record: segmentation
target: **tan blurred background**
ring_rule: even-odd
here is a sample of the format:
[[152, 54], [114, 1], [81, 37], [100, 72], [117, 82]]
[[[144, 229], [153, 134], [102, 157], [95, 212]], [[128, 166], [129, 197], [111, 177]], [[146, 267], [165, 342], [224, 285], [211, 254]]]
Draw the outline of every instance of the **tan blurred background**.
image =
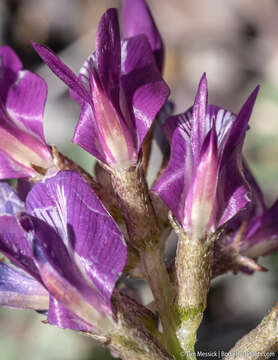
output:
[[[197, 85], [202, 73], [206, 71], [209, 83], [209, 101], [237, 112], [249, 93], [258, 84], [262, 85], [252, 118], [245, 146], [245, 152], [270, 204], [278, 197], [278, 1], [273, 0], [225, 0], [148, 0], [166, 45], [166, 55], [165, 78], [172, 91], [171, 97], [176, 103], [176, 112], [184, 111], [192, 104]], [[90, 171], [93, 159], [70, 142], [79, 111], [78, 106], [70, 99], [63, 83], [54, 77], [41, 62], [29, 44], [30, 39], [50, 46], [76, 72], [94, 47], [97, 22], [107, 7], [120, 7], [121, 0], [0, 0], [0, 38], [2, 44], [9, 44], [17, 51], [26, 67], [40, 73], [49, 83], [49, 95], [46, 107], [45, 126], [48, 142], [58, 144], [60, 149], [80, 162]], [[272, 270], [268, 273], [251, 276], [230, 276], [217, 280], [211, 291], [206, 319], [199, 336], [203, 350], [227, 350], [239, 336], [252, 327], [278, 299], [277, 256], [265, 258], [263, 263]], [[31, 360], [93, 360], [110, 358], [108, 351], [97, 348], [88, 340], [76, 334], [42, 324], [43, 316], [31, 312], [0, 309], [0, 360], [26, 359]]]

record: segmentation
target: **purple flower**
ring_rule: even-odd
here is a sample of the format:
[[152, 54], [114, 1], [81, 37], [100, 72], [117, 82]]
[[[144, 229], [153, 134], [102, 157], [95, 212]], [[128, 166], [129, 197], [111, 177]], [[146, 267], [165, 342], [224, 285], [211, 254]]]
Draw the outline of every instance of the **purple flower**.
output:
[[198, 239], [214, 232], [218, 228], [234, 216], [247, 205], [248, 201], [247, 195], [249, 190], [242, 162], [241, 150], [251, 113], [258, 91], [258, 86], [249, 97], [237, 116], [226, 110], [212, 105], [207, 105], [207, 83], [205, 75], [202, 76], [193, 107], [183, 114], [171, 117], [164, 126], [165, 131], [171, 140], [171, 157], [167, 168], [155, 186], [154, 189], [166, 203], [185, 231], [191, 238]]
[[[87, 183], [77, 173], [70, 171], [63, 171], [34, 186], [28, 195], [26, 201], [26, 211], [31, 215], [21, 214], [17, 219], [10, 215], [0, 215], [0, 251], [19, 267], [26, 272], [33, 282], [36, 281], [45, 292], [50, 295], [48, 315], [49, 323], [65, 328], [80, 330], [87, 330], [111, 326], [112, 308], [110, 300], [114, 285], [125, 265], [126, 257], [126, 246], [121, 233], [111, 217], [103, 207]], [[16, 288], [16, 282], [13, 287], [18, 290], [18, 298], [25, 294], [21, 288]], [[0, 275], [5, 279], [7, 271]], [[15, 274], [14, 281], [19, 281]]]
[[50, 151], [45, 142], [43, 131], [43, 114], [47, 93], [47, 86], [43, 79], [32, 73], [26, 70], [22, 70], [22, 65], [19, 59], [12, 49], [4, 45], [0, 49], [0, 179], [9, 178], [32, 177], [38, 175], [32, 166], [47, 169], [53, 165]]
[[6, 182], [0, 182], [0, 251], [9, 258], [12, 263], [6, 263], [0, 260], [0, 305], [19, 308], [28, 308], [36, 310], [47, 310], [49, 305], [49, 297], [48, 292], [41, 283], [39, 273], [33, 260], [32, 251], [32, 246], [30, 241], [26, 236], [16, 217], [20, 212], [25, 211], [25, 206], [13, 189]]
[[[277, 220], [278, 216], [278, 199], [269, 209], [265, 204], [262, 192], [244, 161], [245, 176], [250, 186], [250, 196], [251, 200], [243, 211], [241, 212], [232, 219], [226, 228], [223, 238], [219, 239], [219, 244], [222, 252], [229, 248], [237, 239], [238, 234], [240, 234], [240, 243], [237, 245], [239, 254], [256, 260], [260, 256], [268, 255], [278, 249], [278, 224]], [[242, 227], [244, 224], [244, 230], [242, 233]]]
[[156, 65], [152, 50], [145, 35], [140, 35], [121, 41], [117, 13], [115, 9], [109, 9], [102, 17], [99, 24], [97, 33], [96, 50], [87, 60], [81, 69], [78, 77], [64, 64], [59, 60], [53, 52], [44, 46], [33, 43], [34, 48], [54, 73], [64, 81], [70, 88], [74, 97], [81, 105], [81, 112], [78, 124], [75, 131], [73, 141], [103, 162], [113, 167], [126, 168], [136, 163], [143, 141], [154, 119], [168, 98], [169, 90], [166, 84], [162, 79]]
[[24, 203], [19, 197], [13, 188], [7, 183], [3, 181], [0, 181], [0, 214], [7, 214], [15, 216], [19, 213], [25, 211], [25, 205]]
[[275, 251], [277, 251], [278, 247], [278, 200], [270, 207], [271, 208], [266, 209], [260, 214], [249, 221], [247, 227], [240, 244], [240, 253], [245, 256], [255, 259], [261, 256], [267, 255]]
[[164, 61], [164, 47], [162, 39], [160, 34], [157, 28], [149, 8], [145, 0], [124, 0], [123, 5], [122, 15], [123, 21], [123, 34], [125, 38], [133, 37], [140, 34], [145, 34], [148, 39], [154, 54], [158, 68], [162, 73]]

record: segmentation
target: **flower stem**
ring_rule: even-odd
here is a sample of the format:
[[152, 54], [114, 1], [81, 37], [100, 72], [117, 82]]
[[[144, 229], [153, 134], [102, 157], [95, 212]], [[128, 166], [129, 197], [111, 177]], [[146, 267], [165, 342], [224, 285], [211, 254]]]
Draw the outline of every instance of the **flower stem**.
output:
[[174, 228], [177, 233], [179, 238], [175, 264], [176, 270], [176, 286], [177, 292], [176, 305], [179, 318], [179, 327], [177, 333], [180, 342], [184, 350], [191, 354], [189, 359], [196, 359], [194, 352], [194, 348], [196, 340], [196, 334], [202, 320], [204, 311], [207, 304], [207, 294], [209, 289], [212, 276], [213, 254], [213, 239], [202, 239], [198, 241], [188, 238], [182, 229], [177, 224], [172, 221]]
[[176, 334], [176, 314], [173, 306], [174, 302], [174, 294], [167, 270], [162, 257], [163, 247], [160, 240], [161, 230], [159, 226], [149, 193], [143, 169], [140, 161], [136, 166], [126, 169], [117, 170], [110, 169], [113, 187], [117, 195], [124, 219], [126, 223], [129, 244], [139, 251], [142, 267], [145, 274], [145, 278], [150, 285], [155, 301], [157, 310], [160, 316], [163, 329], [164, 344], [169, 352], [179, 360], [181, 350]]
[[170, 282], [169, 276], [167, 270], [163, 261], [161, 252], [159, 248], [155, 247], [156, 248], [146, 248], [141, 254], [142, 267], [145, 271], [146, 279], [150, 286], [153, 294], [157, 310], [159, 314], [163, 329], [163, 342], [170, 353], [177, 359], [181, 358], [182, 349], [176, 334], [177, 322], [177, 318], [174, 306], [174, 293], [172, 285]]
[[258, 326], [239, 340], [235, 345], [223, 358], [223, 360], [227, 359], [232, 360], [238, 360], [253, 359], [251, 360], [267, 359], [271, 357], [273, 352], [278, 351], [278, 304], [277, 302], [271, 311], [262, 321]]

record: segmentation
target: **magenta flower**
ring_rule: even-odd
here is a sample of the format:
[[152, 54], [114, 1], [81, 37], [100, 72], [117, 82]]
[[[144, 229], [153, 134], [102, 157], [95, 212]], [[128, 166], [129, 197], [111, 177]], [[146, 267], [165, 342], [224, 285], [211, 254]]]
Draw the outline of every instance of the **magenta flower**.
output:
[[16, 215], [25, 210], [25, 206], [12, 188], [6, 182], [0, 182], [0, 251], [10, 259], [12, 263], [5, 263], [0, 260], [0, 305], [18, 308], [26, 308], [44, 311], [48, 309], [49, 303], [49, 296], [48, 292], [43, 286], [40, 281], [40, 277], [32, 257], [32, 247], [30, 242], [16, 218]]
[[240, 241], [238, 249], [239, 254], [256, 260], [260, 256], [264, 256], [278, 250], [278, 224], [277, 220], [278, 216], [278, 199], [269, 209], [265, 204], [262, 192], [245, 163], [244, 164], [245, 175], [250, 187], [250, 197], [252, 201], [249, 202], [245, 209], [236, 216], [233, 219], [228, 225], [223, 238], [219, 239], [221, 251], [225, 251], [225, 248], [229, 249], [229, 246], [233, 243], [241, 230], [242, 225], [245, 224], [245, 229], [240, 236], [241, 241]]
[[19, 59], [12, 49], [3, 45], [0, 49], [0, 57], [1, 61], [0, 66], [0, 179], [11, 178], [32, 177], [38, 175], [32, 166], [35, 166], [46, 169], [52, 166], [52, 159], [50, 151], [46, 144], [43, 132], [43, 115], [47, 92], [47, 87], [45, 81], [36, 75], [26, 70], [22, 70], [22, 65]]
[[277, 223], [278, 215], [278, 199], [276, 202], [269, 208], [264, 211], [259, 215], [250, 220], [240, 246], [240, 253], [251, 258], [255, 259], [260, 256], [264, 256], [278, 250], [278, 221]]
[[112, 167], [125, 168], [135, 164], [143, 141], [154, 119], [168, 98], [169, 90], [166, 84], [162, 79], [156, 65], [152, 50], [145, 35], [140, 35], [121, 41], [117, 14], [116, 9], [109, 9], [102, 17], [99, 24], [97, 33], [96, 50], [88, 59], [82, 68], [78, 77], [64, 64], [59, 60], [53, 52], [44, 46], [33, 43], [34, 48], [54, 73], [64, 81], [72, 91], [73, 95], [81, 104], [81, 112], [78, 124], [75, 131], [73, 141], [100, 160]]
[[[23, 269], [36, 286], [44, 290], [44, 296], [50, 296], [49, 300], [48, 319], [49, 323], [65, 328], [80, 330], [89, 330], [111, 324], [112, 310], [110, 299], [115, 283], [124, 267], [126, 259], [126, 246], [121, 233], [111, 216], [107, 212], [96, 197], [87, 183], [77, 173], [70, 171], [62, 171], [40, 183], [36, 184], [28, 195], [26, 202], [26, 210], [30, 215], [22, 214], [17, 218], [8, 214], [0, 216], [0, 251], [6, 255], [10, 260], [20, 268], [11, 280], [18, 293], [18, 298], [24, 298], [24, 288], [16, 287]], [[1, 276], [3, 284], [11, 285], [8, 281], [9, 273], [4, 266]], [[0, 288], [0, 297], [5, 298], [4, 289]], [[8, 301], [1, 300], [3, 305], [10, 305]], [[20, 302], [17, 307], [25, 307]]]
[[122, 15], [123, 23], [123, 34], [124, 38], [133, 37], [137, 35], [142, 34], [146, 35], [148, 39], [154, 54], [158, 68], [162, 73], [164, 61], [164, 47], [162, 39], [153, 18], [149, 8], [145, 0], [124, 0], [123, 5]]
[[225, 223], [234, 216], [248, 204], [248, 185], [243, 170], [241, 150], [251, 113], [258, 91], [258, 86], [249, 97], [237, 116], [226, 110], [212, 105], [207, 105], [207, 83], [205, 75], [202, 76], [193, 107], [183, 114], [171, 117], [164, 126], [165, 130], [171, 140], [171, 156], [168, 166], [156, 185], [154, 189], [166, 203], [183, 228], [192, 238], [199, 239], [214, 232], [217, 228]]

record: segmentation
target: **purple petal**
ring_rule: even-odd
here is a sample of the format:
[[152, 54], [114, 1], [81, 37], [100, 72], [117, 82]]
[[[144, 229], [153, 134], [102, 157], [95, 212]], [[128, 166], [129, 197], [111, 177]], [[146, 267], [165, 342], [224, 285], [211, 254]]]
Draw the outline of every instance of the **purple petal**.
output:
[[64, 306], [70, 311], [75, 313], [79, 317], [87, 321], [91, 324], [98, 326], [103, 318], [107, 315], [111, 315], [110, 309], [106, 305], [105, 300], [93, 287], [89, 285], [76, 265], [74, 261], [73, 254], [70, 254], [63, 243], [62, 239], [58, 235], [55, 230], [46, 223], [39, 219], [32, 217], [31, 219], [33, 232], [35, 237], [34, 246], [34, 254], [41, 277], [44, 284], [51, 294]]
[[98, 130], [98, 139], [101, 145], [102, 150], [105, 155], [105, 162], [111, 166], [116, 167], [128, 168], [130, 166], [136, 161], [136, 156], [135, 143], [129, 131], [119, 109], [119, 106], [114, 106], [101, 87], [97, 78], [98, 76], [92, 71], [91, 75], [92, 87], [92, 96], [94, 108], [94, 113]]
[[245, 179], [241, 153], [241, 146], [236, 149], [233, 152], [226, 161], [220, 172], [218, 186], [218, 199], [219, 209], [218, 213], [219, 223], [219, 227], [225, 223], [246, 207], [249, 201], [248, 195], [249, 191], [248, 186]]
[[[248, 213], [248, 204], [250, 196], [254, 192], [259, 191], [254, 186], [254, 182], [243, 163], [241, 152], [242, 146], [247, 128], [249, 119], [260, 87], [257, 86], [245, 103], [231, 126], [229, 133], [226, 138], [223, 152], [221, 170], [219, 184], [219, 190], [218, 194], [219, 200], [219, 204], [222, 204], [222, 214], [219, 225], [223, 224], [234, 216], [240, 211], [246, 207]], [[251, 181], [250, 185], [250, 189], [248, 189], [248, 180]], [[261, 196], [257, 194], [256, 197]], [[249, 194], [251, 189], [251, 194]]]
[[11, 179], [18, 178], [31, 177], [36, 175], [36, 171], [27, 167], [23, 166], [17, 162], [15, 161], [4, 152], [0, 150], [0, 180], [3, 179]]
[[18, 196], [12, 187], [7, 183], [1, 180], [0, 185], [0, 214], [6, 214], [13, 215], [15, 216], [16, 214], [25, 210], [25, 206], [24, 203]]
[[208, 88], [206, 76], [204, 73], [201, 79], [199, 85], [192, 110], [191, 134], [191, 141], [193, 154], [194, 158], [194, 162], [197, 163], [199, 158], [202, 147], [206, 134], [206, 122], [207, 108]]
[[96, 49], [95, 58], [97, 66], [98, 75], [103, 88], [106, 92], [108, 98], [113, 99], [118, 98], [119, 88], [119, 82], [121, 66], [121, 52], [120, 31], [119, 27], [117, 9], [108, 9], [104, 14], [99, 22], [96, 41]]
[[[95, 53], [92, 53], [86, 60], [79, 71], [78, 78], [81, 82], [89, 94], [91, 93], [91, 86], [90, 82], [91, 74], [91, 70], [92, 64], [96, 63], [95, 57]], [[70, 88], [70, 93], [71, 97], [75, 100], [82, 106], [84, 102], [83, 98], [82, 98], [72, 90]]]
[[147, 37], [155, 56], [158, 67], [161, 73], [163, 68], [164, 58], [164, 48], [162, 40], [159, 32], [154, 21], [149, 8], [144, 0], [125, 0], [123, 6], [123, 34], [125, 38], [135, 36], [141, 34], [145, 34]]
[[166, 102], [169, 95], [169, 89], [167, 85], [161, 77], [161, 75], [156, 66], [151, 49], [146, 37], [142, 35], [122, 41], [122, 70], [121, 83], [127, 108], [123, 110], [124, 118], [128, 118], [128, 114], [133, 114], [128, 126], [132, 128], [130, 124], [134, 121], [138, 138], [137, 151], [139, 151], [145, 136], [158, 113]]
[[47, 310], [49, 305], [49, 297], [48, 293], [45, 289], [40, 283], [18, 268], [17, 268], [11, 264], [5, 264], [0, 261], [0, 305], [4, 306], [27, 309], [41, 310]]
[[73, 142], [77, 144], [101, 161], [105, 163], [105, 157], [98, 139], [98, 131], [97, 127], [94, 113], [90, 104], [83, 102], [79, 119], [78, 124], [75, 129], [74, 137], [73, 138]]
[[[233, 218], [233, 219], [229, 221], [225, 228], [228, 233], [237, 232], [243, 222], [249, 222], [254, 218], [256, 218], [261, 215], [266, 211], [266, 207], [264, 199], [263, 194], [256, 181], [247, 164], [246, 160], [243, 158], [242, 162], [243, 166], [244, 177], [247, 183], [249, 188], [248, 197], [250, 200], [243, 209], [243, 210], [238, 212]], [[242, 189], [246, 194], [246, 189]]]
[[248, 226], [247, 233], [246, 237], [242, 243], [241, 250], [243, 254], [253, 258], [260, 256], [266, 255], [278, 249], [278, 221], [277, 223], [278, 215], [278, 199], [272, 207], [266, 210], [262, 215], [255, 218]]
[[37, 279], [39, 279], [39, 277], [36, 266], [33, 260], [31, 238], [27, 237], [25, 233], [15, 217], [10, 215], [2, 215], [0, 218], [0, 251], [12, 261], [31, 275]]
[[1, 66], [2, 67], [9, 69], [13, 72], [16, 72], [22, 69], [22, 64], [19, 58], [15, 52], [14, 53], [13, 49], [8, 46], [0, 46], [0, 50]]
[[243, 169], [245, 178], [249, 188], [249, 192], [248, 196], [250, 200], [245, 209], [245, 210], [240, 212], [233, 220], [233, 226], [236, 226], [236, 229], [244, 221], [249, 221], [253, 218], [264, 213], [267, 210], [263, 195], [261, 190], [249, 168], [245, 159], [243, 157]]
[[50, 49], [43, 45], [38, 44], [34, 42], [32, 42], [33, 47], [38, 54], [49, 67], [53, 73], [69, 86], [70, 89], [77, 93], [80, 98], [89, 103], [91, 102], [90, 96], [80, 80], [78, 78]]
[[157, 121], [155, 123], [154, 134], [154, 138], [159, 146], [161, 151], [164, 155], [169, 154], [170, 154], [170, 141], [168, 140], [167, 139], [166, 135], [163, 130], [163, 126], [166, 124], [166, 120], [173, 114], [174, 110], [174, 103], [171, 101], [167, 101], [159, 113], [157, 117]]
[[17, 72], [17, 77], [15, 81], [11, 86], [7, 95], [6, 104], [7, 111], [10, 117], [14, 122], [18, 126], [28, 133], [32, 134], [42, 142], [45, 143], [45, 140], [43, 132], [43, 116], [47, 93], [47, 86], [44, 80], [35, 74], [25, 70]]
[[[205, 137], [210, 130], [214, 125], [216, 130], [219, 155], [221, 156], [222, 153], [230, 133], [230, 130], [236, 118], [236, 115], [222, 108], [220, 108], [214, 105], [208, 105], [206, 108], [206, 116], [205, 125], [203, 129], [204, 133], [203, 133]], [[192, 107], [182, 114], [169, 117], [164, 126], [163, 125], [163, 129], [169, 141], [171, 140], [173, 133], [177, 126], [184, 127], [187, 133], [191, 134], [193, 124]]]
[[[22, 129], [22, 125], [18, 124], [16, 120], [9, 116], [3, 104], [0, 100], [0, 145], [1, 157], [7, 157], [1, 164], [0, 169], [1, 178], [2, 177], [11, 175], [13, 177], [18, 174], [24, 177], [29, 177], [37, 173], [32, 168], [32, 164], [42, 167], [48, 167], [52, 166], [52, 159], [50, 151], [46, 145], [29, 133]], [[24, 97], [22, 97], [20, 101], [24, 102]]]
[[175, 130], [178, 126], [184, 129], [185, 133], [188, 135], [189, 139], [188, 141], [190, 141], [191, 126], [192, 118], [192, 108], [183, 113], [184, 114], [174, 115], [172, 116], [167, 119], [163, 127], [163, 130], [169, 142], [171, 143], [173, 134]]
[[182, 225], [184, 212], [184, 197], [189, 188], [192, 175], [193, 162], [191, 149], [189, 141], [189, 136], [183, 127], [178, 127], [174, 133], [171, 146], [171, 156], [168, 165], [163, 174], [156, 184], [153, 189], [163, 200], [167, 205], [177, 219]]
[[78, 331], [90, 331], [92, 327], [91, 326], [91, 325], [87, 323], [65, 307], [53, 297], [51, 295], [50, 300], [50, 304], [48, 314], [48, 322], [53, 325], [57, 326], [64, 329], [70, 329]]
[[225, 147], [224, 160], [222, 161], [226, 161], [225, 158], [228, 157], [231, 152], [242, 142], [248, 127], [248, 123], [254, 106], [259, 89], [258, 85], [250, 95], [242, 107], [234, 122], [233, 122], [227, 143]]
[[17, 76], [17, 72], [22, 69], [22, 64], [20, 60], [14, 51], [8, 46], [1, 46], [0, 49], [0, 67], [1, 71], [0, 82], [0, 97], [4, 103], [10, 87], [12, 83], [13, 84]]
[[218, 148], [219, 158], [221, 158], [225, 147], [228, 140], [231, 129], [236, 119], [236, 115], [225, 109], [218, 107], [214, 105], [207, 105], [207, 112], [206, 121], [207, 133], [214, 125], [216, 130], [217, 136]]
[[192, 239], [200, 240], [207, 232], [215, 230], [216, 223], [215, 222], [215, 213], [217, 208], [216, 197], [216, 192], [218, 177], [219, 165], [217, 153], [217, 139], [214, 126], [208, 134], [204, 142], [200, 155], [200, 160], [198, 165], [195, 170], [189, 190], [186, 197], [182, 226], [187, 232], [191, 234]]
[[76, 261], [79, 267], [86, 277], [90, 279], [109, 304], [114, 285], [125, 265], [126, 257], [126, 246], [124, 243], [123, 236], [111, 217], [104, 208], [87, 183], [83, 180], [79, 174], [71, 171], [63, 171], [45, 181], [34, 186], [27, 198], [27, 208], [31, 213], [52, 225], [60, 235], [70, 252], [74, 252]]
[[25, 202], [27, 196], [31, 189], [34, 184], [34, 183], [25, 179], [18, 179], [17, 186], [17, 192], [20, 199]]

